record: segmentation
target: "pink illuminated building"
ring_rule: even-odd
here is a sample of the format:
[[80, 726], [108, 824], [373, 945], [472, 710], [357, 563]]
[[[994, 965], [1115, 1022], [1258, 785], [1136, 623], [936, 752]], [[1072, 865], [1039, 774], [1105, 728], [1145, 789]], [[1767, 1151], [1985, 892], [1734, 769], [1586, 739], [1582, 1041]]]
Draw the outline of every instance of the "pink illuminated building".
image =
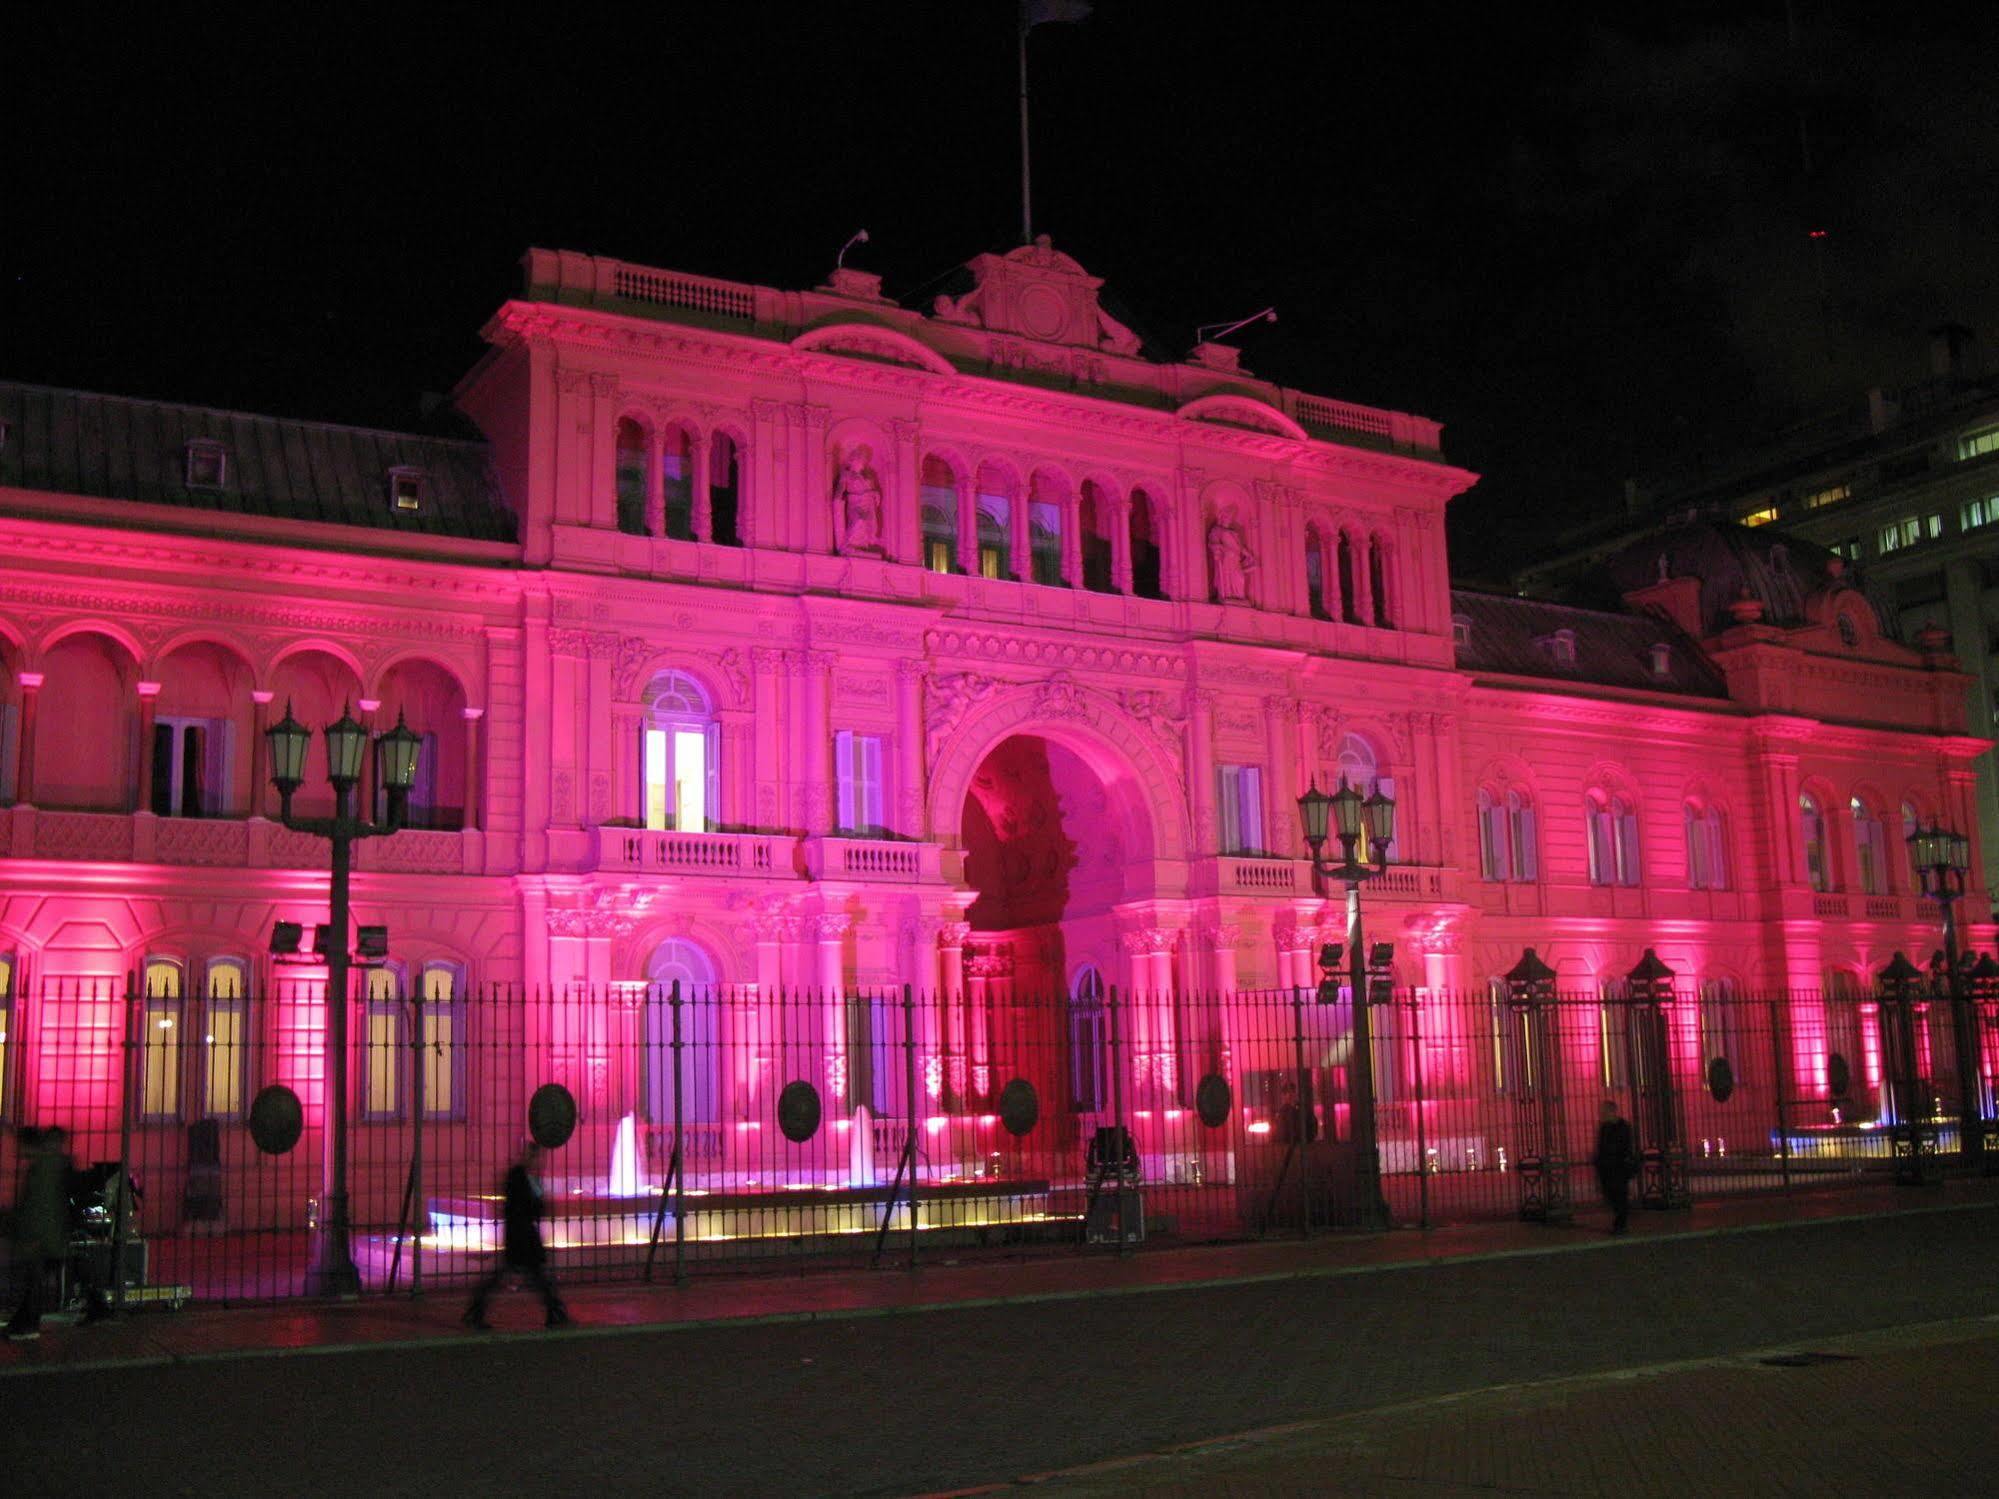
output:
[[[1628, 562], [1622, 613], [1451, 591], [1444, 510], [1476, 477], [1444, 460], [1437, 422], [1274, 386], [1207, 343], [1182, 362], [1156, 359], [1099, 304], [1099, 281], [1046, 243], [970, 262], [959, 293], [912, 311], [852, 269], [807, 292], [735, 284], [568, 252], [529, 251], [523, 288], [484, 327], [489, 350], [454, 394], [485, 442], [424, 438], [0, 384], [0, 949], [6, 1003], [0, 1110], [18, 1116], [46, 1089], [117, 1112], [114, 1007], [47, 999], [64, 982], [141, 974], [193, 1031], [276, 1025], [280, 1077], [209, 1076], [192, 1045], [145, 1071], [146, 1118], [233, 1117], [254, 1084], [318, 1081], [317, 1014], [246, 1007], [267, 982], [272, 924], [325, 921], [325, 846], [278, 826], [261, 731], [287, 707], [315, 730], [348, 705], [378, 730], [403, 718], [425, 741], [411, 829], [359, 850], [357, 919], [389, 927], [393, 964], [367, 979], [376, 999], [422, 984], [444, 1029], [479, 1026], [478, 988], [686, 984], [863, 990], [910, 984], [929, 995], [923, 1069], [932, 1098], [984, 1095], [983, 1003], [1044, 995], [1057, 1032], [1113, 986], [1135, 996], [1133, 1056], [1171, 1069], [1175, 993], [1316, 983], [1315, 948], [1342, 920], [1312, 889], [1293, 800], [1310, 781], [1390, 789], [1401, 811], [1392, 869], [1367, 891], [1371, 936], [1394, 943], [1400, 984], [1481, 992], [1532, 944], [1574, 990], [1616, 981], [1652, 946], [1691, 987], [1854, 990], [1898, 948], [1923, 961], [1937, 944], [1934, 912], [1912, 890], [1905, 823], [1975, 824], [1964, 680], [1938, 640], [1899, 646], [1819, 550], [1721, 526], [1678, 532]], [[599, 1117], [635, 1096], [605, 1037], [631, 1017], [610, 999], [525, 1037], [536, 1075], [566, 1081]], [[771, 1103], [749, 1019], [711, 1107], [748, 1122]], [[326, 800], [323, 766], [308, 765], [303, 810]], [[844, 1083], [833, 1044], [824, 1083], [836, 1111]], [[442, 1063], [432, 1087], [478, 1089]], [[356, 1024], [401, 1023], [371, 999]]]

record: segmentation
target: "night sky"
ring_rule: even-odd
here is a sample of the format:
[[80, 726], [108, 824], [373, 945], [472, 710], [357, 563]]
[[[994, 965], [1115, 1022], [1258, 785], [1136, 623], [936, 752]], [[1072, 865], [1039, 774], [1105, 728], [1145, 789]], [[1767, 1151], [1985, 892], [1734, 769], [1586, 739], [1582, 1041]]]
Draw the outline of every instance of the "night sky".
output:
[[[1255, 372], [1318, 392], [1442, 419], [1449, 455], [1487, 477], [1453, 505], [1457, 571], [1487, 577], [1616, 497], [1625, 474], [1925, 370], [1926, 329], [1948, 318], [1998, 337], [1999, 7], [1814, 3], [1616, 7], [1098, 2], [1092, 20], [1033, 33], [1037, 226], [1106, 281], [1111, 305], [1164, 351], [1185, 350], [1194, 326], [1277, 305], [1281, 321], [1235, 338]], [[1012, 0], [653, 6], [608, 24], [595, 10], [478, 8], [188, 10], [176, 21], [121, 7], [14, 28], [0, 63], [7, 146], [0, 188], [0, 377], [368, 424], [417, 425], [423, 392], [446, 390], [478, 355], [477, 327], [517, 285], [519, 253], [532, 242], [785, 287], [818, 284], [846, 236], [864, 225], [874, 238], [850, 258], [910, 298], [978, 250], [1010, 248], [1019, 230]]]

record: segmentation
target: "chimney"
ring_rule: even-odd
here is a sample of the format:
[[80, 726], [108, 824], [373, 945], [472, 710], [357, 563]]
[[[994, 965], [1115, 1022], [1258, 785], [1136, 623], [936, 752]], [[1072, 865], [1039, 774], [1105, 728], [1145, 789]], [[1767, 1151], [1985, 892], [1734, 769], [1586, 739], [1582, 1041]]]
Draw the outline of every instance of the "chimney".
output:
[[1931, 374], [1940, 378], [1957, 378], [1973, 373], [1975, 335], [1969, 327], [1952, 322], [1945, 322], [1930, 330], [1929, 338]]

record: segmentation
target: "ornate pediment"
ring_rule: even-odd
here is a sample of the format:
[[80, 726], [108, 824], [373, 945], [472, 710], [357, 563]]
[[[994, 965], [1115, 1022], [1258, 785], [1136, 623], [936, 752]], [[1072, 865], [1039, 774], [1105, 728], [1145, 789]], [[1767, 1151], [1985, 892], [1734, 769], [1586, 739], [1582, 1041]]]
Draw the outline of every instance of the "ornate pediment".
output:
[[809, 330], [793, 340], [792, 347], [802, 352], [818, 352], [838, 354], [918, 368], [942, 375], [953, 375], [957, 371], [943, 356], [909, 335], [873, 322], [829, 323]]
[[1224, 393], [1212, 393], [1188, 402], [1179, 408], [1176, 414], [1184, 418], [1220, 423], [1306, 441], [1308, 435], [1298, 423], [1278, 409], [1249, 396]]
[[1054, 250], [1046, 235], [1005, 255], [981, 254], [968, 264], [975, 281], [973, 290], [959, 297], [939, 296], [933, 305], [933, 316], [943, 322], [979, 327], [990, 333], [1021, 337], [1044, 343], [1085, 347], [1119, 355], [1137, 355], [1141, 343], [1136, 334], [1101, 310], [1098, 295], [1102, 280], [1089, 275], [1073, 258]]

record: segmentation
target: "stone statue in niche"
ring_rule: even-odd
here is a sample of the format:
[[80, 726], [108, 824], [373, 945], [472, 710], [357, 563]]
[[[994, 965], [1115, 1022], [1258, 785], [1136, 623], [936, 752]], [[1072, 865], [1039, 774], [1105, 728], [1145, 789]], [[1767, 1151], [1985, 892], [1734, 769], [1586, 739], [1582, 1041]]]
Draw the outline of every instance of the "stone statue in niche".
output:
[[1223, 510], [1211, 525], [1207, 539], [1212, 584], [1216, 601], [1221, 603], [1250, 602], [1251, 575], [1259, 564], [1246, 542], [1243, 530], [1232, 507]]
[[883, 507], [880, 484], [871, 466], [872, 448], [863, 442], [844, 454], [832, 495], [836, 536], [840, 552], [850, 555], [882, 555]]

